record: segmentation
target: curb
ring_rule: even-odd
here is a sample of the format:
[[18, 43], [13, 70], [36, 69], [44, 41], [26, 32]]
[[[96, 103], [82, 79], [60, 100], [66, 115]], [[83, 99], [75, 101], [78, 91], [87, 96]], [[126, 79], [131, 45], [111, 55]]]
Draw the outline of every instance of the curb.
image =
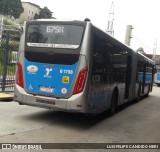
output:
[[14, 94], [12, 93], [0, 93], [0, 102], [2, 102], [5, 101], [3, 102], [8, 101], [13, 101]]

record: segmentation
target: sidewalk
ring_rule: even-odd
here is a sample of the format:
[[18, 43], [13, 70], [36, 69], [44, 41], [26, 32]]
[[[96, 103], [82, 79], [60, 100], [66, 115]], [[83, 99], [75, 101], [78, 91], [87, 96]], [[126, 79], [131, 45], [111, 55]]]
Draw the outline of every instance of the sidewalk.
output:
[[11, 92], [6, 92], [8, 93], [4, 92], [6, 93], [0, 93], [0, 102], [5, 101], [12, 101], [14, 96], [15, 95]]

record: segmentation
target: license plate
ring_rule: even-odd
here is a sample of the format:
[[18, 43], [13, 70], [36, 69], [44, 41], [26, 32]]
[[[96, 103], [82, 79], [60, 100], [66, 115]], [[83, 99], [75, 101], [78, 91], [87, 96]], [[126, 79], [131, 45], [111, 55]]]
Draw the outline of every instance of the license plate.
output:
[[40, 91], [45, 92], [52, 93], [54, 90], [54, 88], [42, 86], [40, 86]]
[[37, 98], [36, 101], [36, 102], [41, 103], [47, 104], [51, 104], [55, 105], [55, 101], [53, 100], [41, 99]]

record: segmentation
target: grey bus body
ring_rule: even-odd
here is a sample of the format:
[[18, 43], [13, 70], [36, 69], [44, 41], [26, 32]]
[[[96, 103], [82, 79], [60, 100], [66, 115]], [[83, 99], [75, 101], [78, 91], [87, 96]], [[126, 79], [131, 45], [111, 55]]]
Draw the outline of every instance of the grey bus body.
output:
[[157, 64], [156, 67], [156, 71], [154, 79], [154, 83], [159, 87], [160, 87], [160, 65]]
[[[148, 58], [141, 54], [136, 52], [131, 49], [95, 26], [89, 21], [67, 21], [45, 20], [41, 19], [41, 20], [28, 21], [24, 23], [23, 31], [20, 42], [19, 53], [17, 68], [17, 72], [14, 96], [15, 101], [22, 105], [26, 105], [40, 107], [62, 111], [85, 113], [100, 113], [110, 109], [111, 114], [114, 114], [116, 107], [132, 100], [138, 100], [143, 96], [147, 96], [152, 91], [154, 68], [153, 62]], [[47, 74], [43, 76], [38, 76], [38, 72], [43, 68], [38, 68], [43, 65], [48, 72], [52, 72], [63, 64], [62, 68], [49, 77]], [[36, 40], [29, 37], [34, 37], [32, 31], [35, 27], [40, 29], [43, 38]], [[48, 39], [46, 35], [47, 32], [55, 35], [57, 41], [54, 45]], [[65, 44], [59, 44], [58, 42], [61, 41], [62, 37], [66, 37], [72, 40], [62, 40]], [[53, 81], [57, 81], [53, 86], [48, 83]], [[76, 33], [77, 30], [75, 26], [77, 26], [80, 32]], [[76, 35], [81, 33], [80, 38]], [[62, 69], [66, 66], [66, 70]], [[36, 81], [41, 84], [36, 84]], [[34, 87], [40, 89], [34, 89]]]

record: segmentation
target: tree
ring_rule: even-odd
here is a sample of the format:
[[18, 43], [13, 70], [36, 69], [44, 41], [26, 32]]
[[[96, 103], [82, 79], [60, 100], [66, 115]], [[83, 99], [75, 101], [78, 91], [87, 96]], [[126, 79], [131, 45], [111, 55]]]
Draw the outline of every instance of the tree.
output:
[[38, 14], [35, 14], [34, 19], [46, 18], [50, 19], [48, 18], [52, 18], [52, 12], [46, 7], [43, 8], [43, 10], [42, 8], [40, 12], [38, 16]]
[[36, 13], [34, 17], [34, 19], [39, 19], [39, 15]]
[[22, 6], [21, 0], [0, 0], [0, 13], [6, 15], [10, 15], [11, 18], [13, 16], [15, 18], [19, 18], [20, 14], [24, 11], [24, 8]]

